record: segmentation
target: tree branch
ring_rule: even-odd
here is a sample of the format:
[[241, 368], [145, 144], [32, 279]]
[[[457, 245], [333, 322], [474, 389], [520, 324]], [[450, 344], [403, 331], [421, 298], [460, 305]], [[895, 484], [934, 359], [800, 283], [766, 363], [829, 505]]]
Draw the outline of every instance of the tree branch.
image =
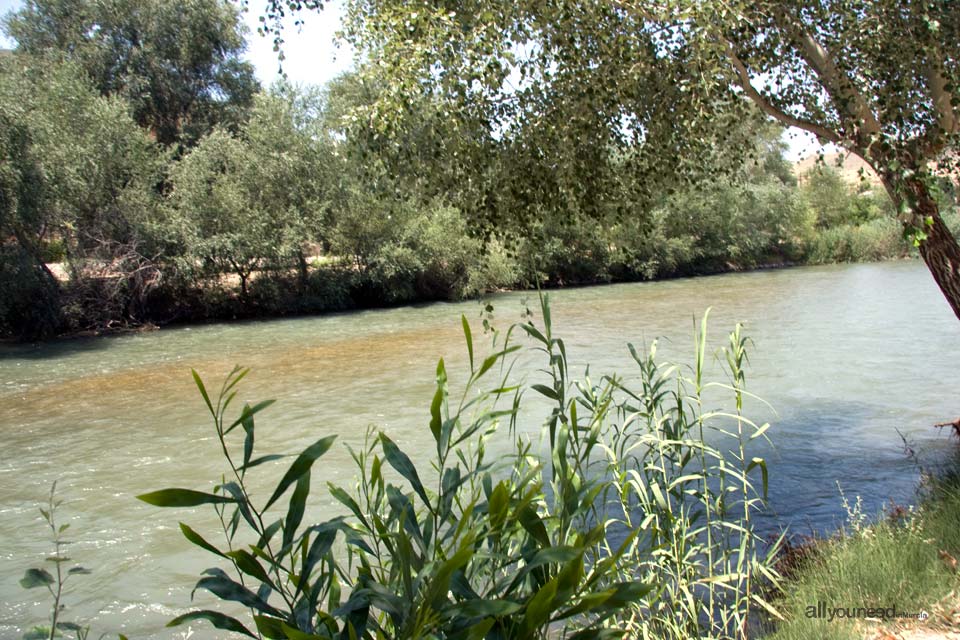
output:
[[848, 120], [854, 125], [858, 145], [865, 149], [869, 146], [872, 137], [881, 133], [881, 127], [876, 117], [863, 96], [856, 88], [852, 80], [837, 66], [828, 50], [794, 19], [782, 9], [776, 13], [782, 28], [788, 33], [793, 33], [800, 46], [800, 54], [817, 76], [837, 107], [843, 120]]
[[960, 131], [960, 119], [952, 103], [953, 97], [952, 92], [947, 89], [948, 81], [943, 77], [939, 52], [932, 52], [939, 58], [934, 61], [928, 62], [924, 69], [927, 85], [936, 116], [936, 120], [927, 131], [925, 135], [926, 141], [924, 152], [929, 158], [938, 155], [945, 145], [946, 138]]
[[737, 73], [740, 86], [749, 98], [753, 102], [765, 113], [785, 125], [799, 128], [814, 134], [820, 138], [836, 144], [842, 144], [842, 139], [836, 132], [817, 123], [799, 118], [788, 113], [774, 105], [761, 94], [752, 84], [749, 72], [745, 65], [736, 53], [732, 44], [727, 40], [727, 56]]

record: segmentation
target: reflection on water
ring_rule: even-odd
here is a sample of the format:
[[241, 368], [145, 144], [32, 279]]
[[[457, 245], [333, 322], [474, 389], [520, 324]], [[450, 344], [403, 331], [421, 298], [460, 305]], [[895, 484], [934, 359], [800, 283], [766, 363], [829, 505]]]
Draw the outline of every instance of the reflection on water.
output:
[[[206, 513], [164, 512], [134, 501], [133, 494], [168, 486], [208, 488], [219, 472], [217, 450], [189, 374], [191, 366], [212, 382], [239, 363], [254, 369], [241, 388], [242, 400], [279, 399], [258, 421], [262, 451], [297, 451], [324, 434], [339, 433], [341, 443], [359, 444], [368, 424], [382, 426], [404, 448], [414, 453], [430, 440], [427, 422], [436, 358], [445, 357], [453, 378], [467, 366], [458, 319], [462, 312], [479, 327], [480, 304], [470, 303], [439, 304], [320, 317], [168, 329], [152, 333], [31, 347], [5, 347], [0, 353], [0, 422], [5, 442], [0, 462], [0, 574], [9, 577], [0, 584], [0, 636], [14, 636], [16, 629], [47, 615], [15, 583], [25, 568], [36, 565], [46, 551], [36, 507], [57, 478], [76, 542], [70, 553], [96, 572], [78, 579], [68, 602], [78, 617], [95, 620], [96, 630], [123, 632], [136, 638], [171, 637], [162, 623], [189, 606], [190, 587], [210, 560], [189, 548], [176, 529], [177, 519], [212, 527]], [[661, 338], [661, 356], [689, 363], [694, 319], [713, 306], [710, 323], [715, 346], [736, 321], [744, 322], [755, 343], [747, 385], [775, 408], [776, 414], [756, 403], [747, 411], [774, 424], [770, 456], [772, 511], [761, 522], [771, 531], [784, 523], [801, 532], [833, 528], [842, 513], [836, 481], [849, 497], [860, 495], [871, 513], [887, 500], [910, 501], [916, 478], [915, 464], [904, 456], [899, 430], [927, 461], [934, 461], [947, 439], [930, 426], [959, 413], [954, 371], [960, 327], [920, 263], [905, 263], [807, 268], [552, 292], [555, 333], [565, 338], [575, 372], [589, 362], [592, 375], [615, 371], [629, 379], [636, 374], [625, 345]], [[323, 479], [348, 484], [353, 471], [343, 446], [337, 446], [324, 458]], [[506, 294], [493, 298], [501, 329], [520, 317], [527, 294]], [[310, 513], [318, 517], [334, 508], [318, 482]], [[196, 604], [207, 607], [211, 601], [198, 593]], [[208, 637], [204, 626], [193, 637]]]

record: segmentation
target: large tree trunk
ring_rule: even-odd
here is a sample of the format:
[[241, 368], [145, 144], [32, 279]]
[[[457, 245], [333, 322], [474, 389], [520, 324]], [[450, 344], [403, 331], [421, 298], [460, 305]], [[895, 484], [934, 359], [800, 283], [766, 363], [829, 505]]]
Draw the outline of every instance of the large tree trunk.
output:
[[922, 257], [933, 277], [956, 316], [960, 319], [960, 246], [944, 222], [940, 214], [938, 204], [932, 196], [926, 184], [918, 179], [907, 183], [906, 188], [914, 212], [913, 225], [923, 230], [927, 237], [920, 243], [919, 250]]

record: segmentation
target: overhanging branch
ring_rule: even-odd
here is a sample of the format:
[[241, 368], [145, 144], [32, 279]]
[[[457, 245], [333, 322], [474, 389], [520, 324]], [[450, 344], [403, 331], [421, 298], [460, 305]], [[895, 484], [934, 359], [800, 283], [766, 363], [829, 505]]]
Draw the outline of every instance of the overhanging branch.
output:
[[765, 113], [785, 125], [799, 128], [815, 135], [819, 138], [837, 144], [842, 144], [842, 139], [836, 132], [817, 123], [793, 116], [774, 105], [761, 94], [752, 84], [749, 72], [745, 65], [736, 53], [732, 44], [727, 40], [727, 56], [737, 73], [739, 84], [749, 98], [753, 102]]
[[773, 13], [783, 30], [793, 35], [799, 45], [799, 53], [805, 61], [815, 73], [835, 104], [842, 119], [848, 121], [853, 126], [859, 147], [866, 149], [872, 140], [881, 133], [880, 123], [861, 92], [857, 90], [853, 82], [836, 64], [829, 51], [820, 42], [782, 7]]

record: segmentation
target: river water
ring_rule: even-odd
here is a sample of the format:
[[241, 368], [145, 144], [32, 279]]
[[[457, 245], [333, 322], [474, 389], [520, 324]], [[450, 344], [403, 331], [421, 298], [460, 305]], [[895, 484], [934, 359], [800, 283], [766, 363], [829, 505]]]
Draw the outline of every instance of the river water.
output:
[[[455, 374], [466, 362], [459, 317], [466, 314], [480, 343], [480, 303], [423, 305], [329, 316], [162, 329], [151, 333], [32, 346], [3, 347], [0, 353], [0, 542], [0, 637], [19, 637], [20, 629], [43, 620], [48, 610], [39, 590], [26, 592], [16, 583], [26, 568], [40, 565], [50, 546], [37, 509], [56, 479], [63, 522], [70, 522], [70, 555], [95, 573], [71, 578], [67, 616], [91, 622], [95, 631], [123, 632], [136, 639], [180, 637], [180, 631], [162, 628], [165, 621], [190, 607], [190, 590], [202, 568], [216, 564], [180, 536], [177, 519], [212, 533], [210, 516], [202, 512], [160, 510], [135, 501], [136, 494], [173, 485], [209, 490], [223, 468], [202, 401], [192, 384], [190, 367], [213, 383], [238, 363], [254, 370], [241, 386], [242, 400], [278, 399], [258, 422], [258, 451], [296, 452], [323, 435], [339, 433], [339, 441], [315, 471], [310, 515], [321, 517], [334, 508], [322, 481], [349, 485], [354, 472], [343, 443], [359, 444], [368, 425], [378, 425], [415, 457], [432, 443], [427, 425], [436, 360], [443, 355]], [[552, 291], [554, 332], [565, 339], [576, 374], [589, 362], [592, 376], [616, 372], [630, 379], [636, 371], [625, 345], [660, 338], [660, 357], [685, 364], [692, 361], [693, 323], [709, 306], [712, 341], [718, 347], [735, 322], [743, 322], [754, 342], [747, 388], [767, 400], [777, 413], [754, 405], [758, 419], [771, 421], [771, 510], [761, 525], [770, 532], [785, 526], [798, 533], [830, 530], [845, 516], [837, 483], [852, 502], [859, 495], [867, 513], [876, 514], [886, 501], [911, 502], [918, 477], [917, 463], [904, 454], [903, 435], [916, 451], [921, 464], [936, 465], [949, 445], [946, 435], [930, 426], [960, 414], [955, 363], [960, 352], [960, 326], [921, 263], [909, 262], [816, 267]], [[512, 293], [493, 297], [496, 326], [503, 329], [535, 305], [535, 295]], [[194, 627], [192, 638], [212, 637], [208, 626]], [[211, 600], [198, 593], [194, 605], [210, 606]]]

